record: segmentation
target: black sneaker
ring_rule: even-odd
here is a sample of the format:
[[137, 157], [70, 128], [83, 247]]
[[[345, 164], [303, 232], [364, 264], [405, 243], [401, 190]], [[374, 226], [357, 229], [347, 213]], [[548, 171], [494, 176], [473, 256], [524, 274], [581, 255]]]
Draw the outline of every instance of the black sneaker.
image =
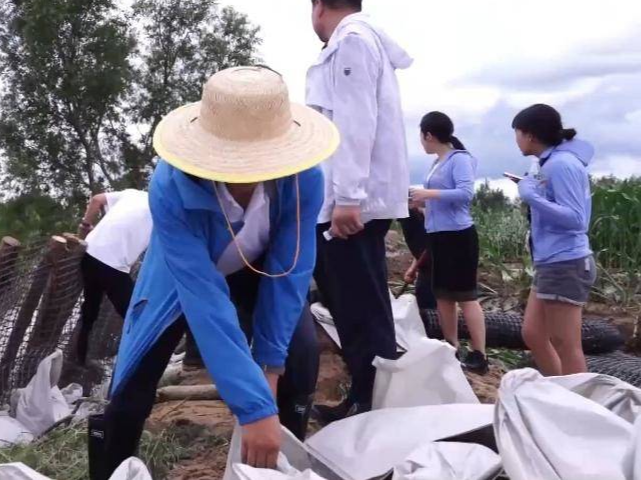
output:
[[336, 406], [322, 405], [314, 405], [312, 408], [312, 412], [311, 416], [320, 424], [324, 426], [339, 420], [356, 415], [367, 412], [371, 410], [371, 405], [360, 403], [356, 403], [350, 400], [346, 399]]
[[465, 369], [473, 373], [483, 375], [489, 372], [489, 363], [485, 355], [479, 351], [475, 350], [467, 354], [462, 364]]

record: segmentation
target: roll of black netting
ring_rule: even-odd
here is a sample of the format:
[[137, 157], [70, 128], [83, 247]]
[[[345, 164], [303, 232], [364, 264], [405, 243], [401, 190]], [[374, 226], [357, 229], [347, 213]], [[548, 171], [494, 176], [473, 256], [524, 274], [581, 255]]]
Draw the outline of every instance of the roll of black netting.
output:
[[[521, 335], [521, 331], [523, 320], [521, 315], [496, 312], [486, 312], [486, 339], [488, 348], [527, 349]], [[603, 320], [584, 320], [582, 327], [583, 348], [585, 353], [595, 355], [609, 353], [619, 349], [624, 345], [624, 339], [618, 329]], [[438, 320], [437, 312], [432, 310], [423, 310], [421, 313], [428, 337], [442, 339], [442, 332]], [[459, 320], [459, 338], [464, 339], [469, 339], [469, 332], [462, 316]]]
[[590, 372], [608, 375], [618, 378], [636, 387], [641, 388], [641, 358], [620, 352], [614, 352], [606, 355], [590, 356], [587, 357], [588, 369]]

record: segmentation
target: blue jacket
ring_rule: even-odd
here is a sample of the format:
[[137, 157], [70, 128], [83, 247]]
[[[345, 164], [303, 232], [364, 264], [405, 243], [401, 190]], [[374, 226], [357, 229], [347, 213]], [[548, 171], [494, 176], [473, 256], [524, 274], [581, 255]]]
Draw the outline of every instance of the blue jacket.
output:
[[564, 143], [543, 153], [540, 158], [541, 168], [539, 178], [527, 177], [519, 183], [519, 190], [522, 200], [531, 207], [532, 217], [532, 235], [534, 263], [540, 265], [584, 258], [592, 254], [590, 247], [588, 234], [592, 210], [590, 184], [587, 167], [594, 155], [594, 148], [586, 142], [579, 140], [572, 140]]
[[[318, 167], [299, 174], [301, 197], [301, 235], [300, 258], [294, 271], [286, 277], [277, 279], [263, 278], [260, 285], [254, 320], [253, 357], [230, 298], [226, 280], [216, 267], [217, 261], [232, 240], [211, 182], [195, 179], [160, 160], [153, 176], [149, 194], [150, 207], [154, 224], [151, 240], [135, 289], [125, 322], [112, 387], [112, 394], [117, 393], [132, 374], [142, 358], [166, 329], [184, 313], [193, 333], [206, 366], [226, 403], [243, 425], [277, 414], [277, 408], [260, 365], [282, 367], [286, 359], [289, 344], [305, 302], [315, 262], [315, 229], [318, 214], [323, 201], [323, 175]], [[271, 238], [263, 267], [264, 271], [278, 273], [290, 269], [295, 255], [297, 232], [295, 176], [276, 181], [277, 200], [270, 202]], [[239, 231], [243, 223], [233, 224], [234, 230]]]
[[464, 230], [474, 225], [470, 210], [475, 191], [475, 178], [478, 160], [466, 151], [456, 150], [451, 152], [447, 158], [443, 160], [429, 180], [423, 185], [427, 189], [433, 189], [440, 190], [440, 198], [426, 201], [425, 228], [428, 233]]

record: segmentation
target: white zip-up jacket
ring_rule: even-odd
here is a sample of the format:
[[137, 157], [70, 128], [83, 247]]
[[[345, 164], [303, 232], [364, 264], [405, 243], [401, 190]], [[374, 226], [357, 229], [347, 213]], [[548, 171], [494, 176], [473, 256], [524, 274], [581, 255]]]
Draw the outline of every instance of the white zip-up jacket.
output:
[[334, 206], [361, 206], [363, 222], [379, 219], [406, 218], [408, 213], [409, 169], [405, 128], [399, 88], [395, 70], [409, 68], [413, 62], [410, 56], [381, 30], [371, 24], [368, 15], [357, 13], [345, 18], [338, 26], [316, 63], [309, 69], [307, 77], [307, 104], [321, 112], [336, 124], [341, 135], [341, 145], [335, 154], [322, 165], [325, 175], [325, 201], [319, 217], [319, 223], [330, 222]]

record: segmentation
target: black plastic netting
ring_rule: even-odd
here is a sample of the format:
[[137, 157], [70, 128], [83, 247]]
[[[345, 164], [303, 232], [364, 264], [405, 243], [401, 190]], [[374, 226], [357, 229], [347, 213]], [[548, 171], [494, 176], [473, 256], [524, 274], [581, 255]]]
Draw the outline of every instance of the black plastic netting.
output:
[[104, 300], [99, 319], [96, 323], [90, 340], [89, 357], [91, 368], [79, 368], [73, 361], [73, 341], [82, 300], [82, 285], [80, 271], [80, 262], [84, 253], [83, 245], [58, 239], [56, 240], [38, 240], [21, 247], [9, 248], [4, 243], [0, 252], [0, 405], [6, 402], [13, 389], [25, 387], [36, 371], [40, 361], [59, 348], [65, 353], [65, 360], [61, 384], [73, 382], [81, 383], [87, 392], [95, 384], [101, 382], [104, 376], [104, 362], [115, 355], [119, 339], [122, 322], [108, 300]]

